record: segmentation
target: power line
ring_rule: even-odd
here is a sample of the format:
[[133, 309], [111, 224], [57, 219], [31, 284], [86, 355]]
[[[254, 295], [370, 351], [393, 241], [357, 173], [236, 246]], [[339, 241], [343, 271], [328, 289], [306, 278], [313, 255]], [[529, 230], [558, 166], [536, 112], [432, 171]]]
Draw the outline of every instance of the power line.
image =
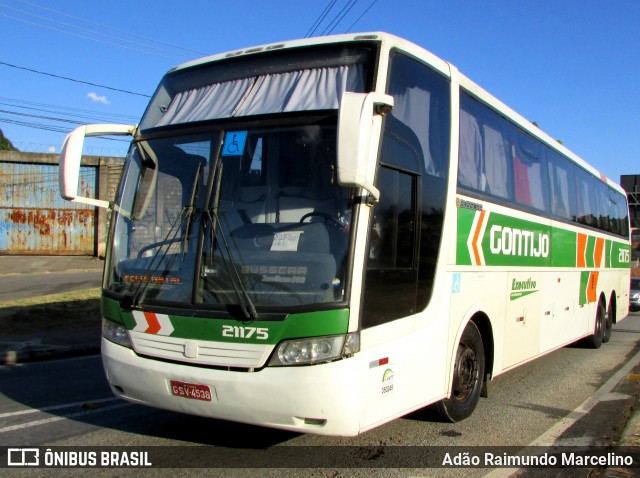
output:
[[[70, 32], [49, 26], [40, 24], [35, 22], [0, 13], [0, 16], [8, 18], [17, 21], [49, 30], [79, 38], [113, 46], [142, 53], [180, 60], [185, 58], [182, 56], [178, 56], [174, 54], [167, 55], [167, 54], [156, 53], [152, 51], [130, 47], [112, 42], [90, 37], [88, 36]], [[154, 49], [151, 47], [144, 47], [150, 49]]]
[[104, 112], [100, 111], [76, 108], [65, 106], [33, 102], [11, 98], [0, 97], [0, 105], [9, 106], [28, 110], [39, 111], [50, 113], [60, 113], [73, 115], [84, 118], [99, 118], [99, 121], [121, 121], [126, 122], [139, 120], [138, 116]]
[[337, 26], [347, 14], [359, 0], [350, 0], [343, 8], [334, 18], [320, 35], [331, 34]]
[[60, 117], [49, 116], [32, 114], [10, 110], [0, 109], [0, 113], [23, 117], [56, 122], [62, 123], [66, 123], [74, 125], [82, 125], [88, 122], [104, 121], [102, 119], [88, 118], [73, 119]]
[[324, 20], [337, 1], [338, 0], [330, 0], [328, 5], [325, 8], [322, 13], [318, 16], [316, 20], [313, 24], [309, 29], [305, 35], [305, 38], [309, 38], [314, 34], [316, 30]]
[[[4, 123], [36, 129], [59, 133], [67, 134], [72, 130], [69, 128], [64, 128], [66, 127], [51, 124], [22, 121], [17, 120], [5, 117], [0, 117], [0, 123]], [[106, 137], [97, 137], [93, 139], [108, 140], [124, 142], [129, 142], [131, 140]]]
[[[347, 0], [346, 2], [340, 11], [334, 15], [320, 35], [331, 34], [337, 27], [353, 9], [357, 5], [360, 0]], [[330, 0], [326, 7], [324, 9], [318, 16], [312, 25], [308, 30], [305, 38], [312, 37], [325, 20], [330, 12], [336, 4], [338, 0]], [[351, 25], [344, 31], [347, 33], [368, 13], [377, 1], [378, 0], [372, 0], [371, 2]]]
[[13, 115], [50, 121], [65, 123], [76, 125], [82, 125], [86, 123], [85, 121], [80, 121], [72, 119], [39, 115], [30, 114], [7, 110], [0, 109], [0, 113], [9, 114]]
[[26, 122], [3, 117], [0, 117], [0, 123], [4, 123], [27, 127], [31, 128], [61, 133], [68, 133], [70, 129], [59, 127], [61, 126], [50, 125], [42, 123]]
[[201, 55], [209, 55], [206, 53], [163, 42], [136, 34], [127, 32], [116, 28], [79, 17], [49, 8], [24, 0], [15, 0], [21, 3], [41, 9], [50, 12], [75, 20], [86, 23], [113, 31], [119, 33], [153, 43], [184, 51]]
[[353, 27], [365, 16], [377, 1], [378, 0], [373, 0], [369, 6], [365, 10], [352, 24], [345, 32], [346, 33], [350, 32]]
[[37, 70], [8, 63], [0, 61], [0, 65], [1, 65], [27, 71], [52, 77], [65, 80], [97, 87], [129, 94], [134, 95], [150, 98], [150, 95], [139, 93], [117, 88], [107, 86], [85, 81], [67, 77]]
[[35, 115], [26, 113], [22, 113], [6, 110], [0, 109], [0, 113], [10, 114], [15, 115], [34, 118], [47, 120], [60, 122], [74, 124], [79, 125], [84, 124], [84, 122], [72, 120], [70, 119], [51, 117], [39, 115]]

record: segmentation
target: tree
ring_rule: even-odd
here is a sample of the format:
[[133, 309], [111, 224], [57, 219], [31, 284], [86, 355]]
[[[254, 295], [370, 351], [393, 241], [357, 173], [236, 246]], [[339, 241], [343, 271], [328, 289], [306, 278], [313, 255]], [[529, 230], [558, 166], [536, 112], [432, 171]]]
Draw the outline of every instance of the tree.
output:
[[14, 151], [18, 151], [18, 149], [14, 147], [10, 140], [5, 137], [1, 129], [0, 130], [0, 150]]

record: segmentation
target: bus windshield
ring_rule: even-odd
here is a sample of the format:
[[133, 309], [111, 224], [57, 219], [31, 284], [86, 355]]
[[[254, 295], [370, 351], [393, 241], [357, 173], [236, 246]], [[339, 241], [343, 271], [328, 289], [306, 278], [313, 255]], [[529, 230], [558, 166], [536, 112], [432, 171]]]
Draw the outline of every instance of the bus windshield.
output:
[[128, 160], [116, 215], [112, 248], [106, 271], [105, 290], [129, 298], [135, 304], [162, 302], [199, 305], [223, 309], [239, 308], [247, 318], [255, 318], [255, 308], [268, 307], [285, 308], [315, 304], [340, 304], [344, 299], [351, 212], [350, 189], [338, 186], [335, 175], [336, 115], [329, 115], [334, 119], [289, 127], [260, 128], [224, 131], [218, 127], [196, 135], [173, 136], [136, 142]]

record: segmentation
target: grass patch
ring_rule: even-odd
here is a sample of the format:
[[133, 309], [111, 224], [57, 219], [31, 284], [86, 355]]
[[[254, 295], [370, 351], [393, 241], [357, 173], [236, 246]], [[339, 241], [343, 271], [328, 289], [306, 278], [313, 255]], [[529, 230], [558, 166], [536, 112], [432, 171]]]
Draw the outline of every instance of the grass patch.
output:
[[99, 330], [100, 324], [100, 288], [89, 289], [45, 296], [19, 299], [0, 302], [0, 337], [19, 337], [32, 336], [37, 337], [43, 333], [57, 333], [64, 334], [64, 331], [76, 331], [84, 329], [92, 329]]
[[37, 305], [52, 304], [63, 302], [69, 302], [82, 300], [99, 299], [101, 292], [101, 288], [93, 288], [83, 290], [42, 296], [17, 299], [6, 301], [0, 301], [0, 309], [11, 307], [21, 307]]

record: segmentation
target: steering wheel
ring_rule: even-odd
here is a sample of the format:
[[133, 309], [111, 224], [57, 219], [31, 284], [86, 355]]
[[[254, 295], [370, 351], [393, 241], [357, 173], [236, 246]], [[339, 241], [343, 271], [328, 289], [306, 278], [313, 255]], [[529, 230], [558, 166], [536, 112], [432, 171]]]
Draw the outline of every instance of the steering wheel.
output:
[[303, 215], [299, 222], [302, 223], [308, 218], [311, 217], [316, 216], [324, 218], [325, 225], [328, 221], [331, 222], [341, 230], [346, 230], [346, 225], [334, 217], [326, 213], [317, 211], [313, 211]]

